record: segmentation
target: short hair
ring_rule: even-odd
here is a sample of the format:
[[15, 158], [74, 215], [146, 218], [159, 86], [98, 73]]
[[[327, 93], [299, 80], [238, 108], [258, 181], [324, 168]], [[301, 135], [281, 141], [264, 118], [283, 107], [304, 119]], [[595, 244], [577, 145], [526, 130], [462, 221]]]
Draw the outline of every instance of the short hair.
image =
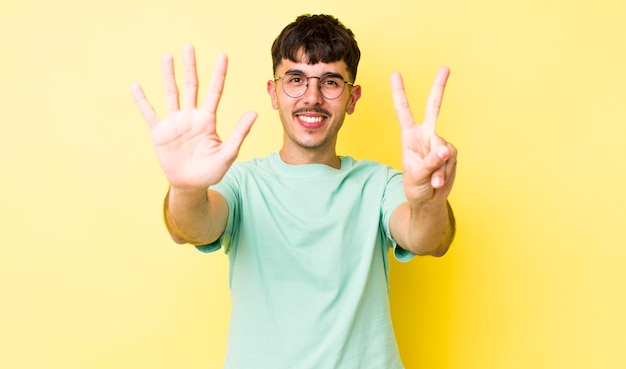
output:
[[360, 51], [352, 31], [346, 27], [334, 16], [321, 14], [317, 15], [305, 14], [297, 17], [295, 21], [285, 27], [273, 43], [271, 50], [273, 62], [273, 72], [275, 73], [282, 60], [286, 59], [295, 62], [299, 62], [299, 53], [303, 52], [308, 58], [308, 64], [329, 63], [344, 60], [353, 83], [356, 78], [357, 70], [360, 57]]

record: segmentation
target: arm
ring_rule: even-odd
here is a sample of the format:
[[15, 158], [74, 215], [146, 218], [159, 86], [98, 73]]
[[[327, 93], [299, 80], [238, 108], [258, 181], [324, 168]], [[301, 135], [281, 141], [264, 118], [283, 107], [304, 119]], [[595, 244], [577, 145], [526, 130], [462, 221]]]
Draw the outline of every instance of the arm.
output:
[[179, 244], [188, 243], [195, 245], [204, 245], [212, 243], [222, 235], [226, 227], [228, 216], [228, 206], [223, 196], [218, 192], [211, 190], [191, 190], [174, 188], [170, 187], [164, 200], [164, 221], [172, 239]]
[[456, 173], [457, 153], [456, 148], [435, 134], [435, 126], [449, 73], [449, 69], [442, 67], [438, 73], [429, 96], [423, 125], [415, 124], [408, 103], [400, 74], [393, 74], [391, 82], [395, 109], [401, 126], [402, 142], [402, 159], [404, 174], [404, 186], [407, 202], [399, 206], [392, 215], [390, 226], [392, 236], [401, 247], [415, 254], [441, 256], [446, 253], [455, 235], [455, 221], [451, 206], [447, 200], [453, 185]]
[[443, 206], [436, 204], [428, 204], [414, 210], [406, 203], [399, 206], [393, 213], [390, 221], [391, 232], [392, 236], [401, 247], [417, 255], [444, 256], [453, 240], [456, 230], [455, 218], [450, 204], [447, 201]]
[[256, 118], [256, 113], [252, 112], [242, 115], [229, 139], [222, 141], [216, 131], [216, 112], [224, 85], [228, 60], [224, 54], [218, 56], [204, 103], [201, 107], [197, 107], [198, 82], [194, 48], [186, 45], [183, 49], [184, 79], [184, 96], [182, 108], [179, 103], [179, 94], [174, 75], [173, 58], [169, 55], [164, 55], [162, 62], [162, 66], [166, 103], [168, 114], [164, 119], [160, 120], [138, 84], [132, 84], [131, 91], [136, 103], [151, 129], [152, 138], [159, 162], [170, 185], [164, 206], [164, 215], [167, 228], [174, 240], [179, 243], [205, 244], [210, 243], [220, 237], [225, 228], [228, 215], [228, 209], [225, 199], [218, 193], [208, 189], [211, 185], [217, 184], [225, 174], [236, 158], [242, 143]]

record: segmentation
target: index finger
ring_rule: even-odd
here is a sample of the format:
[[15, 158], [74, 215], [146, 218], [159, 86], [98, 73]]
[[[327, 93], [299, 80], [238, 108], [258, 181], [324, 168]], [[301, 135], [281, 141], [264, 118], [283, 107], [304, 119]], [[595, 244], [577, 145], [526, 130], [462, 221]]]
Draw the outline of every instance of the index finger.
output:
[[444, 66], [439, 68], [432, 87], [427, 103], [425, 112], [424, 123], [426, 126], [434, 132], [441, 105], [446, 84], [450, 73], [450, 69]]
[[211, 113], [215, 113], [223, 91], [225, 80], [228, 60], [226, 54], [218, 54], [209, 84], [208, 91], [203, 105], [203, 109]]
[[406, 94], [401, 74], [396, 72], [392, 74], [391, 79], [391, 83], [392, 95], [394, 103], [394, 108], [397, 116], [400, 123], [401, 129], [408, 129], [414, 124], [414, 120], [410, 108]]

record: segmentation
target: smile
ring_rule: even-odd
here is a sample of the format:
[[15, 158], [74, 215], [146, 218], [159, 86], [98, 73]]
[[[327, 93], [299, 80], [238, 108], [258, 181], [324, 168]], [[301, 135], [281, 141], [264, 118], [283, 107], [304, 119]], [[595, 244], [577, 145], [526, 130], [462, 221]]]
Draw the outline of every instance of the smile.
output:
[[319, 116], [308, 116], [298, 115], [300, 116], [296, 116], [303, 122], [309, 124], [317, 124], [321, 122], [324, 118], [325, 117]]

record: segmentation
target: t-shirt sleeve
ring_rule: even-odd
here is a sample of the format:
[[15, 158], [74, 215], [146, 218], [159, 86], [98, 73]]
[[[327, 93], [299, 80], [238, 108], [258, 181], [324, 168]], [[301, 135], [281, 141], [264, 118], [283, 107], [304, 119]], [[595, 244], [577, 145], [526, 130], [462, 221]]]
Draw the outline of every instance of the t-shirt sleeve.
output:
[[382, 223], [384, 232], [387, 238], [388, 247], [392, 248], [394, 257], [401, 262], [408, 262], [416, 255], [399, 246], [391, 236], [390, 225], [391, 216], [398, 206], [407, 201], [404, 191], [403, 184], [403, 174], [395, 169], [389, 168], [388, 173], [388, 178], [381, 206], [382, 210]]

